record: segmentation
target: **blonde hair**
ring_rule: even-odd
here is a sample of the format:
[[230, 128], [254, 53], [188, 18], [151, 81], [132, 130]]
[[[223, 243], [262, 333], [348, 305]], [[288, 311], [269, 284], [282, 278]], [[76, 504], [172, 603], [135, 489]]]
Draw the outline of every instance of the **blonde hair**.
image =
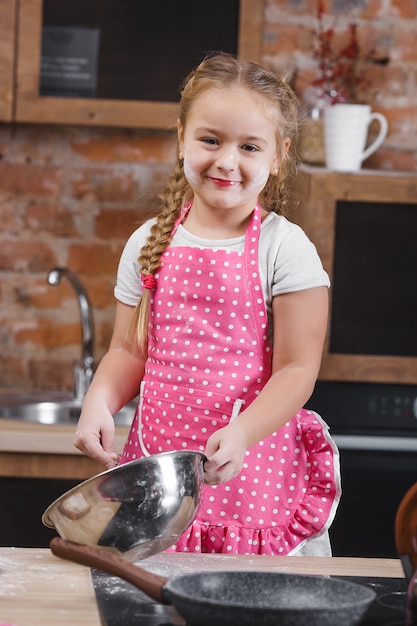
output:
[[[277, 145], [281, 147], [281, 155], [280, 164], [276, 175], [270, 175], [266, 184], [259, 197], [259, 202], [266, 210], [284, 214], [290, 191], [288, 180], [295, 172], [297, 164], [294, 139], [297, 134], [299, 106], [295, 94], [284, 78], [267, 71], [256, 63], [243, 61], [224, 53], [216, 53], [205, 58], [188, 76], [182, 84], [179, 119], [184, 130], [190, 111], [198, 97], [209, 89], [221, 89], [238, 86], [253, 92], [264, 99], [267, 114], [273, 114], [277, 128]], [[143, 278], [154, 276], [160, 266], [161, 256], [169, 244], [174, 225], [183, 206], [192, 199], [193, 192], [184, 175], [183, 161], [178, 152], [174, 169], [160, 197], [162, 204], [161, 210], [156, 219], [146, 243], [141, 250], [138, 261]], [[150, 295], [152, 280], [138, 302], [132, 322], [136, 330], [137, 341], [141, 350], [146, 352]], [[288, 137], [291, 141], [289, 148], [284, 142]]]

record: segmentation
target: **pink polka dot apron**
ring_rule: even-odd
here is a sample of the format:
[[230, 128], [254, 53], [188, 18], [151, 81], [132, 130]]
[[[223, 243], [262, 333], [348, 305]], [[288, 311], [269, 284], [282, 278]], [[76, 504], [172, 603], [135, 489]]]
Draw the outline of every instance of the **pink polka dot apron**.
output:
[[[184, 246], [167, 248], [162, 257], [155, 290], [151, 292], [148, 355], [138, 408], [120, 462], [164, 451], [186, 449], [205, 451], [206, 441], [213, 432], [224, 426], [255, 399], [271, 375], [272, 350], [268, 340], [267, 315], [258, 268], [258, 246], [262, 211], [256, 206], [246, 232], [244, 252]], [[316, 413], [302, 409], [287, 424], [246, 452], [243, 468], [239, 475], [223, 485], [205, 485], [202, 505], [193, 524], [177, 541], [171, 550], [197, 552], [220, 552], [234, 554], [289, 554], [311, 537], [321, 535], [332, 522], [340, 493], [338, 470], [338, 452], [325, 424]], [[178, 220], [175, 229], [185, 216], [188, 206]]]

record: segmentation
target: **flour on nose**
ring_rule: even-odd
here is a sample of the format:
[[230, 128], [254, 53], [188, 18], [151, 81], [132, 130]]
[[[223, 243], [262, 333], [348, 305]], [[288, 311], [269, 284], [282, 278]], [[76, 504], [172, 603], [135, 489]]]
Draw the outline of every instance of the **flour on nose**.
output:
[[233, 168], [234, 164], [234, 158], [233, 154], [231, 154], [226, 157], [225, 157], [221, 163], [219, 163], [219, 167], [225, 170], [230, 170]]

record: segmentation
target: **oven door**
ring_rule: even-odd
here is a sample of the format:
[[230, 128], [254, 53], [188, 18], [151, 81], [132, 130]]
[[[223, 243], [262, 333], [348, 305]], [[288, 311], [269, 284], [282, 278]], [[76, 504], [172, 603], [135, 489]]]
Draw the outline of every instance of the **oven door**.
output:
[[340, 451], [341, 465], [342, 496], [330, 533], [335, 556], [396, 557], [395, 536], [395, 518], [398, 507], [404, 495], [417, 480], [417, 386], [395, 384], [337, 381], [317, 381], [314, 392], [306, 407], [317, 411], [328, 424], [332, 435]]
[[384, 557], [393, 559], [397, 556], [395, 542], [395, 518], [398, 507], [407, 490], [417, 481], [417, 437], [333, 435], [340, 451], [342, 486], [342, 497], [330, 533], [334, 556]]

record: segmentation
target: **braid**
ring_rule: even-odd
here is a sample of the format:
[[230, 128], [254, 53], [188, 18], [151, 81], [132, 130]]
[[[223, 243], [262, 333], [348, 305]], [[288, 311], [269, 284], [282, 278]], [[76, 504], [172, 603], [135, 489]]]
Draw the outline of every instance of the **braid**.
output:
[[[168, 180], [167, 186], [160, 196], [162, 203], [162, 209], [157, 216], [156, 222], [152, 227], [146, 243], [141, 249], [138, 261], [140, 268], [140, 274], [145, 277], [145, 288], [135, 310], [132, 323], [136, 328], [136, 337], [140, 348], [144, 350], [147, 344], [150, 295], [151, 289], [155, 287], [156, 283], [154, 276], [160, 266], [161, 256], [168, 246], [171, 239], [171, 234], [175, 223], [186, 198], [191, 195], [183, 170], [183, 163], [181, 159], [177, 159], [173, 172]], [[154, 279], [147, 284], [146, 276], [150, 276]]]

